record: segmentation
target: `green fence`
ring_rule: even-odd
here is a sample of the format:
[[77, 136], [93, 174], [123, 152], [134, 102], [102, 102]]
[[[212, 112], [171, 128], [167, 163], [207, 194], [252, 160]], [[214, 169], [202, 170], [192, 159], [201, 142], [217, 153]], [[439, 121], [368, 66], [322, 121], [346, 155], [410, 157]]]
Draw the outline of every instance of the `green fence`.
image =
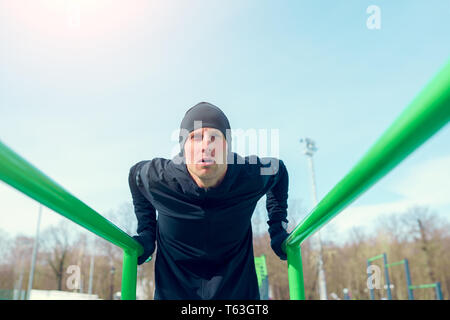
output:
[[287, 254], [288, 260], [288, 270], [290, 293], [290, 299], [305, 299], [301, 254], [301, 246], [302, 242], [326, 224], [365, 191], [373, 185], [446, 124], [450, 119], [450, 59], [446, 64], [415, 98], [412, 102], [400, 115], [351, 170], [317, 205], [304, 220], [297, 225], [283, 244], [283, 248]]
[[[290, 299], [305, 299], [301, 254], [301, 243], [322, 227], [365, 191], [391, 170], [447, 123], [450, 118], [450, 60], [442, 69], [421, 92], [355, 166], [316, 206], [312, 211], [291, 233], [283, 244], [283, 249], [287, 253]], [[0, 179], [51, 209], [123, 249], [122, 295], [122, 299], [136, 299], [137, 258], [143, 251], [142, 246], [136, 241], [112, 223], [68, 192], [0, 141]]]

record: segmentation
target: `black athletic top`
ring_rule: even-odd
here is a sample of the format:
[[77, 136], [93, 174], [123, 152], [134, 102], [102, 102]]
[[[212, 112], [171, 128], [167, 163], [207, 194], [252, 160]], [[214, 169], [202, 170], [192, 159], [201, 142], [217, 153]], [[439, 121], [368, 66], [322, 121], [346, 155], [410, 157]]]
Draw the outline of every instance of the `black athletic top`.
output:
[[[288, 186], [288, 174], [283, 161], [275, 158], [251, 156], [243, 157], [233, 152], [234, 162], [228, 164], [225, 176], [218, 186], [205, 189], [198, 186], [189, 173], [179, 154], [171, 160], [160, 158], [138, 162], [130, 168], [129, 182], [138, 223], [137, 231], [139, 240], [146, 248], [153, 248], [156, 240], [157, 248], [155, 266], [155, 299], [260, 299], [254, 262], [251, 218], [258, 201], [262, 196], [267, 195], [268, 226], [271, 239], [282, 233], [286, 234]], [[270, 170], [272, 174], [266, 174]]]

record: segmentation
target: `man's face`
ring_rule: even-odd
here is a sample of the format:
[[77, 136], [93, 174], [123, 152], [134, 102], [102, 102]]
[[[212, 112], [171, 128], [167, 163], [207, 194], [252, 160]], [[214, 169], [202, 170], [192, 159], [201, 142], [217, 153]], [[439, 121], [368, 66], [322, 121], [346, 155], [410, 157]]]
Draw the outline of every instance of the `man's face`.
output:
[[213, 128], [199, 128], [190, 133], [186, 141], [184, 148], [184, 152], [186, 160], [186, 164], [189, 170], [198, 177], [204, 179], [213, 179], [222, 174], [227, 165], [226, 161], [227, 157], [227, 143], [225, 138], [220, 130]]

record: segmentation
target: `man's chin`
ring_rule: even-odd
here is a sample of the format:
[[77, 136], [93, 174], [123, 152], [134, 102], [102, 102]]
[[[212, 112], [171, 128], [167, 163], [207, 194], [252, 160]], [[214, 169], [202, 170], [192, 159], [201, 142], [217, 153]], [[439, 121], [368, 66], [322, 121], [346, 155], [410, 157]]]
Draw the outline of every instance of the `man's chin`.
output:
[[213, 175], [217, 171], [217, 167], [216, 165], [213, 165], [209, 166], [197, 166], [196, 168], [196, 172], [199, 177], [207, 177]]

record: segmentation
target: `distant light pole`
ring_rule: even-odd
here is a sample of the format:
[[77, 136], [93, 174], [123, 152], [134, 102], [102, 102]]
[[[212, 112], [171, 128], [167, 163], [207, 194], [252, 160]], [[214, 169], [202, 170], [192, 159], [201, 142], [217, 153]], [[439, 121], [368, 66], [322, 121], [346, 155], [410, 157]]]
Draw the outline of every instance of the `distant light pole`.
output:
[[91, 248], [90, 266], [89, 281], [88, 290], [88, 294], [91, 295], [92, 295], [93, 282], [94, 264], [95, 256], [95, 239], [93, 242], [92, 250]]
[[18, 284], [16, 285], [16, 289], [14, 295], [14, 300], [21, 300], [25, 298], [27, 298], [22, 295], [22, 285], [24, 274], [23, 255], [20, 260], [20, 267], [19, 265], [20, 272]]
[[39, 211], [37, 224], [36, 231], [35, 241], [34, 241], [32, 257], [31, 268], [29, 276], [27, 294], [27, 300], [31, 299], [30, 298], [32, 288], [35, 269], [35, 265], [37, 252], [38, 248], [39, 234], [40, 224], [42, 213], [42, 206], [40, 203], [39, 207]]
[[111, 266], [111, 277], [110, 294], [110, 300], [113, 300], [114, 298], [114, 279], [115, 267], [113, 266]]
[[[317, 149], [315, 143], [312, 139], [308, 138], [303, 138], [305, 139], [300, 139], [300, 143], [305, 143], [304, 153], [307, 157], [311, 173], [312, 188], [313, 202], [315, 208], [318, 203], [316, 187], [315, 176], [312, 156]], [[317, 240], [319, 251], [318, 267], [319, 271], [318, 274], [319, 290], [320, 300], [327, 300], [327, 293], [325, 272], [323, 266], [323, 252], [321, 239], [319, 230], [317, 233]]]

